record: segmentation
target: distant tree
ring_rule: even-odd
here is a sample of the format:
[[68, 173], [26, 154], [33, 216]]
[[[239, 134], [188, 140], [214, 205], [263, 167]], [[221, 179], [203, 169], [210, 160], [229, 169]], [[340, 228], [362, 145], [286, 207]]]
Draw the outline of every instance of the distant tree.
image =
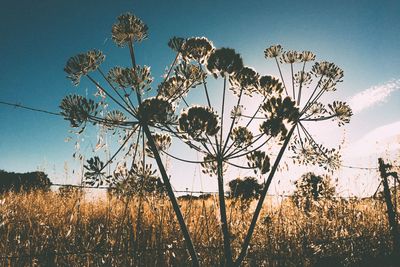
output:
[[39, 171], [34, 172], [22, 173], [7, 172], [3, 170], [0, 170], [0, 193], [3, 193], [9, 191], [22, 192], [20, 191], [42, 190], [46, 191], [50, 189], [51, 182], [47, 175], [43, 172]]
[[177, 198], [180, 200], [196, 200], [200, 198], [197, 196], [192, 195], [188, 194], [180, 196]]
[[229, 195], [234, 198], [240, 198], [246, 200], [252, 199], [254, 198], [258, 198], [259, 195], [262, 189], [262, 185], [258, 183], [257, 179], [253, 177], [246, 177], [243, 179], [238, 178], [233, 180], [228, 183], [230, 190]]
[[213, 195], [209, 193], [205, 193], [198, 196], [200, 197], [197, 198], [204, 200], [205, 200], [209, 199], [213, 197]]
[[293, 196], [293, 200], [297, 207], [301, 208], [305, 211], [310, 211], [314, 204], [322, 200], [328, 200], [332, 199], [336, 191], [334, 185], [332, 185], [330, 177], [326, 175], [322, 176], [316, 174], [312, 172], [307, 172], [309, 173], [304, 174], [294, 183], [296, 187]]

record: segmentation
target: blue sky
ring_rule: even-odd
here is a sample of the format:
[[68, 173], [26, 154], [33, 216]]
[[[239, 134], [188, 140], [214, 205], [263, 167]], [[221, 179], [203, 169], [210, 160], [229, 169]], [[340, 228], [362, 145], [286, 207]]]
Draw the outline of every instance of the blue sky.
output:
[[[31, 1], [3, 0], [0, 12], [0, 100], [55, 111], [64, 95], [71, 93], [85, 94], [86, 88], [91, 89], [86, 82], [76, 89], [66, 77], [63, 68], [69, 56], [95, 48], [102, 50], [107, 56], [104, 69], [117, 65], [128, 65], [127, 51], [115, 47], [110, 37], [111, 26], [119, 14], [129, 11], [140, 17], [149, 27], [149, 39], [143, 42], [137, 50], [139, 64], [151, 65], [153, 77], [160, 77], [166, 65], [170, 63], [174, 56], [166, 44], [173, 35], [185, 37], [205, 36], [212, 40], [216, 47], [232, 47], [242, 54], [245, 64], [254, 67], [263, 74], [275, 73], [276, 69], [263, 58], [263, 50], [272, 44], [280, 43], [284, 48], [296, 50], [311, 50], [317, 54], [317, 60], [333, 61], [345, 71], [344, 82], [334, 96], [342, 100], [353, 100], [354, 104], [369, 98], [370, 104], [365, 105], [354, 116], [350, 125], [346, 126], [346, 137], [350, 146], [378, 128], [387, 125], [396, 125], [390, 130], [400, 135], [400, 127], [396, 126], [400, 115], [400, 93], [399, 89], [400, 69], [400, 3], [396, 1], [259, 1], [131, 1], [124, 0], [108, 1], [57, 1], [53, 0]], [[0, 149], [2, 153], [0, 168], [10, 171], [29, 171], [45, 167], [50, 175], [63, 173], [64, 162], [72, 162], [73, 143], [65, 143], [64, 139], [68, 136], [69, 124], [57, 117], [20, 110], [0, 105]], [[360, 98], [360, 94], [368, 89], [377, 88], [378, 92]], [[391, 91], [387, 89], [389, 82], [396, 82]]]

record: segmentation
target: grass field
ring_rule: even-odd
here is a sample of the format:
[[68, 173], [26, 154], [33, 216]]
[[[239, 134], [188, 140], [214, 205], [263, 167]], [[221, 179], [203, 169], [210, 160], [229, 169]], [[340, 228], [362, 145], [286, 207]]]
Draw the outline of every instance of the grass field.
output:
[[[53, 192], [34, 192], [22, 194], [8, 193], [0, 197], [0, 266], [186, 266], [189, 262], [180, 230], [167, 198], [154, 195], [148, 195], [129, 199], [105, 198], [98, 200], [91, 200], [78, 192], [63, 195]], [[296, 208], [288, 198], [277, 204], [272, 204], [272, 199], [267, 199], [244, 265], [251, 266], [391, 266], [386, 262], [391, 251], [390, 233], [388, 228], [384, 202], [379, 200], [341, 200], [321, 202], [313, 211], [306, 213]], [[193, 238], [202, 266], [218, 266], [223, 255], [217, 201], [213, 196], [207, 199], [181, 200], [180, 205]], [[248, 227], [254, 207], [254, 202], [228, 200], [228, 215], [234, 252], [238, 253], [241, 242]]]

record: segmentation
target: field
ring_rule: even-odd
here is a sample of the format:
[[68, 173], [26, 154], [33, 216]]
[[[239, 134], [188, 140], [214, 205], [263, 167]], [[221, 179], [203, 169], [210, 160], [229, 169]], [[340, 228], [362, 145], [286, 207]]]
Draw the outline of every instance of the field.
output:
[[[79, 191], [61, 195], [55, 192], [37, 192], [28, 193], [6, 193], [0, 197], [0, 266], [188, 266], [189, 259], [177, 221], [167, 198], [150, 194], [129, 199], [119, 199], [115, 197], [106, 197], [99, 200], [90, 199]], [[385, 206], [383, 200], [373, 199], [339, 199], [321, 202], [309, 212], [300, 211], [289, 199], [284, 199], [275, 205], [270, 197], [265, 203], [244, 266], [393, 266], [388, 263], [392, 247]], [[212, 196], [206, 199], [193, 199], [180, 200], [180, 205], [197, 250], [202, 266], [219, 266], [223, 254], [222, 239], [219, 225], [218, 200]], [[234, 253], [238, 253], [244, 235], [249, 225], [255, 202], [227, 199], [227, 209], [229, 226], [232, 233], [232, 244]]]

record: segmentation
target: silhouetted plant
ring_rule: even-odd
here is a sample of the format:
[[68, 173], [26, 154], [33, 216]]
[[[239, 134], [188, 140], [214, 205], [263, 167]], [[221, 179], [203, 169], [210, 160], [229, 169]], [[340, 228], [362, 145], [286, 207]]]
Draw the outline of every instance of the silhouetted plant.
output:
[[317, 175], [311, 172], [302, 175], [299, 179], [295, 181], [295, 190], [293, 194], [293, 200], [297, 207], [307, 212], [317, 203], [324, 200], [332, 200], [336, 190], [334, 186], [332, 185], [330, 177], [326, 175], [323, 176]]
[[114, 196], [121, 197], [129, 197], [141, 195], [148, 193], [157, 194], [162, 194], [165, 192], [165, 188], [161, 180], [156, 174], [156, 170], [152, 169], [150, 164], [146, 164], [143, 169], [143, 165], [138, 165], [134, 164], [130, 170], [127, 169], [126, 164], [124, 164], [117, 167], [113, 174], [112, 187], [108, 191], [109, 194]]
[[239, 198], [245, 200], [253, 199], [258, 197], [262, 188], [262, 185], [258, 183], [257, 179], [254, 177], [246, 177], [242, 179], [238, 178], [232, 180], [228, 183], [230, 190], [230, 196], [234, 198]]
[[[296, 163], [307, 164], [318, 164], [331, 171], [340, 166], [340, 155], [338, 150], [326, 148], [318, 144], [307, 128], [307, 123], [333, 119], [338, 121], [339, 126], [349, 122], [351, 110], [345, 103], [337, 101], [327, 107], [319, 101], [325, 93], [335, 91], [337, 83], [342, 81], [343, 71], [331, 62], [317, 62], [306, 72], [306, 63], [315, 60], [315, 55], [308, 51], [284, 51], [280, 45], [271, 46], [265, 50], [266, 59], [274, 58], [282, 80], [266, 75], [262, 76], [253, 69], [244, 65], [241, 56], [232, 48], [214, 48], [212, 43], [204, 37], [183, 38], [173, 37], [167, 45], [177, 54], [155, 92], [151, 86], [152, 80], [149, 67], [136, 65], [134, 44], [147, 38], [147, 26], [138, 18], [127, 13], [119, 17], [112, 30], [113, 39], [118, 46], [129, 48], [132, 66], [127, 68], [115, 67], [105, 76], [99, 65], [105, 57], [99, 52], [89, 52], [70, 59], [65, 69], [75, 85], [85, 75], [96, 87], [101, 98], [97, 106], [88, 105], [83, 110], [77, 103], [93, 103], [82, 96], [79, 101], [64, 99], [61, 105], [64, 116], [71, 122], [71, 126], [83, 129], [87, 121], [121, 133], [121, 146], [104, 165], [95, 159], [88, 160], [86, 180], [110, 182], [104, 174], [104, 168], [109, 165], [123, 148], [127, 146], [126, 156], [133, 156], [130, 171], [137, 175], [139, 165], [143, 171], [152, 167], [146, 161], [149, 156], [154, 158], [185, 238], [193, 265], [198, 265], [197, 256], [175, 197], [160, 154], [182, 161], [201, 165], [204, 173], [217, 177], [220, 215], [226, 265], [240, 265], [244, 259], [267, 192], [284, 153], [289, 146]], [[235, 261], [232, 254], [229, 225], [226, 212], [224, 183], [226, 170], [231, 167], [252, 170], [260, 177], [268, 173], [246, 237]], [[193, 161], [170, 154], [166, 149], [170, 146], [172, 136], [202, 155], [203, 161]], [[209, 74], [223, 81], [221, 105], [218, 99], [211, 99], [207, 79]], [[204, 105], [190, 105], [186, 97], [191, 89], [202, 85], [204, 92]], [[283, 78], [282, 68], [279, 62], [290, 65], [291, 91]], [[275, 158], [264, 148], [275, 145], [280, 147], [278, 154]], [[94, 70], [106, 81], [108, 89], [91, 76]], [[97, 107], [105, 109], [117, 105], [118, 111], [97, 113]], [[241, 103], [250, 96], [253, 104], [248, 110]], [[300, 72], [294, 73], [295, 64], [300, 64]], [[308, 99], [302, 102], [301, 98], [305, 92]]]

